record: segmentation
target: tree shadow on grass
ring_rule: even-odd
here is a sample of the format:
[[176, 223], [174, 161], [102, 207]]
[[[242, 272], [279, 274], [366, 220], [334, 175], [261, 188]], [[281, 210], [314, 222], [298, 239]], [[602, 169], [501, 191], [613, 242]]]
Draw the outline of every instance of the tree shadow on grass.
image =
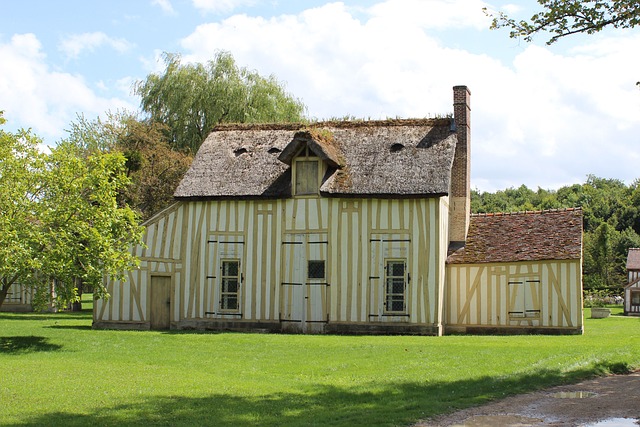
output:
[[45, 328], [57, 329], [66, 330], [78, 330], [91, 331], [93, 326], [89, 325], [51, 325], [49, 326], [45, 326]]
[[14, 320], [18, 321], [25, 320], [33, 321], [58, 320], [66, 320], [77, 319], [92, 320], [92, 311], [81, 311], [77, 312], [65, 311], [64, 312], [52, 313], [48, 312], [40, 313], [29, 312], [18, 313], [0, 312], [0, 320]]
[[38, 336], [11, 336], [9, 337], [0, 337], [0, 353], [15, 354], [20, 354], [36, 352], [51, 351], [56, 351], [61, 349], [62, 345], [50, 343], [49, 338]]
[[231, 426], [244, 425], [277, 426], [321, 425], [346, 426], [358, 425], [377, 426], [409, 425], [428, 418], [484, 403], [513, 394], [528, 392], [555, 385], [575, 382], [595, 375], [609, 368], [606, 362], [602, 364], [569, 372], [547, 370], [534, 374], [513, 375], [508, 377], [490, 377], [452, 382], [423, 381], [391, 384], [387, 383], [373, 384], [367, 390], [363, 387], [339, 387], [319, 384], [299, 392], [278, 393], [262, 396], [235, 395], [214, 390], [208, 396], [196, 397], [172, 396], [147, 396], [116, 405], [100, 407], [91, 413], [79, 414], [56, 412], [44, 413], [12, 425], [19, 426], [62, 425], [66, 426], [111, 425], [145, 426], [153, 425], [190, 426]]

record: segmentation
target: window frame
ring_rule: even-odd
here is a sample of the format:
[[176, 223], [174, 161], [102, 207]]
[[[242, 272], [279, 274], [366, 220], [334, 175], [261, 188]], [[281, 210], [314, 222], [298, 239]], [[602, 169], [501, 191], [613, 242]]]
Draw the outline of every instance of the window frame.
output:
[[[408, 277], [407, 258], [385, 258], [384, 263], [384, 315], [399, 315], [407, 313], [407, 299]], [[389, 292], [389, 279], [394, 280], [402, 277], [403, 289], [401, 293], [395, 292]], [[403, 263], [403, 275], [399, 276], [390, 274], [390, 264]], [[393, 310], [393, 302], [402, 301], [402, 310]], [[401, 295], [401, 300], [396, 298]]]
[[[319, 158], [307, 147], [301, 150], [298, 156], [294, 159], [292, 167], [292, 195], [298, 197], [317, 197], [320, 191], [320, 187], [322, 183], [323, 172], [322, 167], [323, 165]], [[299, 164], [305, 162], [315, 163], [317, 174], [315, 184], [315, 189], [303, 192], [298, 192], [298, 178]]]
[[[220, 260], [220, 271], [219, 294], [219, 306], [220, 312], [227, 313], [236, 313], [240, 311], [240, 289], [243, 277], [241, 271], [241, 260], [238, 258], [224, 258]], [[237, 263], [237, 275], [225, 275], [225, 263]], [[225, 281], [230, 279], [236, 279], [236, 291], [234, 292], [225, 291]], [[235, 295], [235, 308], [229, 308], [228, 301], [230, 300], [224, 298]]]
[[[630, 292], [630, 306], [635, 307], [640, 307], [640, 289], [631, 289]], [[638, 298], [639, 301], [636, 303], [634, 303], [634, 297]]]

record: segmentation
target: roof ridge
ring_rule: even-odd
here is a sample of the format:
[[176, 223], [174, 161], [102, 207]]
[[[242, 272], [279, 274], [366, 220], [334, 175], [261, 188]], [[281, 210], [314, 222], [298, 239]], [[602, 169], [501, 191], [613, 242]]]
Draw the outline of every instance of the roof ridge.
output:
[[540, 214], [553, 213], [570, 212], [577, 211], [582, 211], [582, 207], [571, 207], [569, 208], [561, 208], [538, 210], [526, 211], [504, 212], [475, 213], [470, 214], [473, 217], [488, 217], [501, 216], [524, 215]]
[[389, 119], [371, 120], [367, 119], [353, 120], [332, 120], [312, 122], [257, 123], [222, 123], [215, 126], [212, 131], [255, 130], [279, 130], [304, 131], [304, 130], [324, 127], [339, 128], [381, 127], [408, 126], [451, 126], [451, 118], [400, 118], [398, 119]]

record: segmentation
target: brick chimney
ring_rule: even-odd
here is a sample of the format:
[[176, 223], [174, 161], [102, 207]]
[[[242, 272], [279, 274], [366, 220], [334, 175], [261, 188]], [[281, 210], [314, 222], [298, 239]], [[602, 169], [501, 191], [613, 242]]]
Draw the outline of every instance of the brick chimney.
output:
[[451, 185], [449, 203], [449, 243], [460, 245], [465, 242], [469, 225], [470, 209], [470, 90], [465, 86], [453, 86], [455, 132], [457, 136], [457, 141], [451, 175]]

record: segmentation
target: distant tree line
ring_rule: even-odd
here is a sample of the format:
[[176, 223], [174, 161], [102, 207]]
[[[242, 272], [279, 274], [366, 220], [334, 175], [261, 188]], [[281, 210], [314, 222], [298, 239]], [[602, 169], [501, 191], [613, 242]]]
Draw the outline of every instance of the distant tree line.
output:
[[535, 191], [523, 185], [519, 187], [496, 191], [496, 193], [472, 191], [472, 212], [480, 213], [525, 211], [577, 207], [582, 207], [584, 222], [583, 269], [584, 288], [588, 291], [606, 291], [613, 294], [620, 294], [626, 282], [626, 262], [627, 252], [630, 247], [640, 247], [640, 178], [628, 186], [618, 179], [608, 179], [589, 175], [585, 183], [562, 187], [557, 190], [546, 190], [539, 188]]

